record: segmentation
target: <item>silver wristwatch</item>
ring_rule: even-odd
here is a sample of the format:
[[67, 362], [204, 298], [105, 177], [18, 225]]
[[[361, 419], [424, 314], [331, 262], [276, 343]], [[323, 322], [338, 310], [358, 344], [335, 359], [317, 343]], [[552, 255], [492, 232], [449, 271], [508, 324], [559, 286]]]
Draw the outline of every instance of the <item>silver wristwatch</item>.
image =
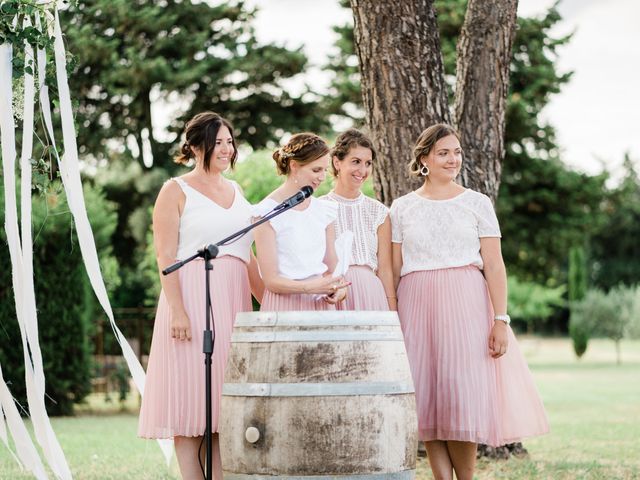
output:
[[510, 324], [511, 320], [509, 315], [507, 314], [504, 314], [500, 315], [495, 315], [494, 318], [495, 321], [501, 321], [508, 325]]

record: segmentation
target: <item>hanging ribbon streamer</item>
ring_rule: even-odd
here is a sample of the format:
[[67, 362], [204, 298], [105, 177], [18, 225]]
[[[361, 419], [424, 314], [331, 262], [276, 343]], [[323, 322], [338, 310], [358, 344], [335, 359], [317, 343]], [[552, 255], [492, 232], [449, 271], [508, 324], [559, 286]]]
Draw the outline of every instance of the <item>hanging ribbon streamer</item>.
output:
[[[2, 79], [0, 97], [0, 127], [2, 139], [2, 159], [5, 194], [5, 228], [12, 266], [12, 276], [16, 308], [16, 315], [20, 329], [25, 361], [25, 378], [28, 399], [33, 425], [46, 457], [53, 471], [59, 478], [70, 479], [71, 475], [63, 455], [60, 461], [61, 450], [51, 427], [44, 405], [44, 392], [34, 378], [34, 369], [29, 352], [30, 346], [27, 337], [28, 333], [25, 324], [25, 298], [27, 302], [27, 312], [35, 311], [35, 297], [33, 291], [25, 292], [25, 284], [22, 252], [18, 230], [15, 179], [15, 127], [13, 119], [12, 95], [12, 46], [4, 43], [0, 48], [0, 79]], [[22, 438], [22, 430], [16, 427], [11, 429], [16, 444], [24, 445], [31, 442], [30, 437]], [[15, 406], [11, 396], [3, 395], [2, 406], [4, 413], [10, 415]], [[28, 468], [36, 468], [36, 464], [29, 463]], [[34, 284], [27, 282], [27, 289]], [[28, 330], [33, 330], [32, 324]], [[7, 385], [2, 381], [3, 387]]]
[[[20, 329], [25, 363], [25, 381], [30, 413], [36, 437], [52, 470], [57, 477], [64, 480], [71, 479], [71, 474], [64, 455], [51, 426], [44, 403], [44, 377], [37, 335], [37, 323], [35, 319], [35, 296], [32, 277], [26, 279], [22, 250], [18, 229], [15, 184], [15, 126], [13, 120], [12, 95], [12, 50], [9, 44], [2, 62], [2, 77], [8, 81], [3, 82], [2, 98], [7, 108], [3, 108], [2, 129], [3, 165], [5, 193], [5, 227], [12, 265], [12, 274], [17, 318]], [[26, 270], [31, 273], [32, 268]]]
[[3, 377], [1, 367], [0, 370], [0, 403], [7, 419], [7, 423], [13, 439], [19, 460], [18, 462], [22, 468], [25, 468], [32, 472], [38, 480], [45, 480], [48, 478], [43, 465], [35, 447], [32, 442], [30, 437]]
[[[142, 396], [144, 392], [145, 373], [135, 354], [116, 324], [101, 273], [95, 243], [85, 207], [81, 182], [76, 139], [68, 81], [66, 70], [66, 58], [57, 9], [55, 13], [54, 36], [54, 45], [57, 80], [59, 95], [64, 148], [64, 158], [60, 161], [62, 178], [70, 209], [72, 213], [77, 230], [80, 247], [89, 279], [98, 300], [108, 317], [112, 328], [119, 343], [135, 384]], [[168, 465], [173, 451], [173, 442], [169, 440], [158, 440]]]

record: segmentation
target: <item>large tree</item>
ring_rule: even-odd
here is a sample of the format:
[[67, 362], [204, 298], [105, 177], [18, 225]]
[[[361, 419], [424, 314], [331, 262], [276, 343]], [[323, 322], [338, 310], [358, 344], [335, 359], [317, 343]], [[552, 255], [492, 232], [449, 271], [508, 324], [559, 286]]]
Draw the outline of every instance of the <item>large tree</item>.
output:
[[[364, 105], [367, 113], [367, 121], [383, 160], [375, 179], [378, 196], [387, 204], [414, 187], [402, 168], [394, 167], [397, 162], [403, 166], [419, 132], [434, 122], [451, 123], [439, 32], [433, 0], [416, 0], [398, 3], [390, 0], [350, 0], [354, 16], [355, 49], [360, 61]], [[454, 123], [464, 129], [462, 137], [465, 148], [469, 152], [462, 177], [463, 181], [495, 198], [499, 187], [500, 167], [503, 151], [505, 103], [508, 89], [511, 49], [516, 27], [517, 0], [495, 0], [491, 2], [470, 0], [458, 43], [458, 66]]]
[[[76, 114], [81, 155], [105, 158], [111, 146], [121, 151], [134, 144], [133, 151], [143, 151], [144, 145], [150, 145], [155, 164], [168, 164], [170, 146], [186, 120], [198, 111], [215, 109], [232, 121], [243, 141], [256, 148], [277, 140], [285, 130], [318, 129], [325, 123], [318, 116], [308, 115], [315, 104], [302, 96], [292, 96], [281, 82], [303, 72], [307, 61], [301, 50], [289, 50], [280, 46], [258, 44], [251, 24], [256, 11], [248, 9], [242, 1], [224, 3], [214, 6], [207, 2], [168, 0], [161, 2], [149, 0], [84, 0], [69, 8], [62, 16], [69, 50], [76, 60], [70, 83], [78, 104]], [[152, 102], [182, 106], [178, 112], [160, 122], [152, 114]], [[157, 136], [158, 123], [169, 124], [172, 135], [167, 138]]]
[[[539, 113], [570, 78], [572, 74], [559, 72], [556, 65], [557, 49], [569, 41], [571, 36], [553, 37], [550, 32], [561, 18], [556, 8], [551, 8], [541, 17], [520, 17], [510, 60], [510, 86], [506, 103], [505, 126], [505, 149], [497, 207], [503, 234], [503, 253], [510, 270], [522, 280], [529, 280], [556, 285], [564, 281], [568, 249], [573, 245], [587, 245], [588, 237], [599, 228], [601, 217], [599, 207], [604, 190], [605, 175], [593, 177], [573, 171], [560, 161], [553, 127], [545, 122]], [[347, 24], [334, 28], [339, 35], [337, 52], [328, 65], [334, 73], [330, 90], [323, 104], [328, 113], [343, 123], [347, 120], [360, 124], [365, 117], [357, 58], [354, 50], [353, 27]], [[453, 104], [457, 61], [456, 48], [467, 8], [467, 0], [436, 0], [435, 5], [449, 101]], [[397, 169], [400, 176], [407, 175], [403, 163], [408, 160], [409, 150], [402, 153], [403, 158], [389, 160], [385, 167]], [[349, 0], [342, 0], [343, 6], [349, 7]]]
[[600, 229], [594, 236], [591, 243], [591, 253], [593, 261], [592, 281], [598, 287], [609, 290], [620, 284], [631, 286], [640, 284], [640, 176], [629, 154], [624, 157], [622, 169], [623, 177], [618, 185], [607, 192], [604, 204], [604, 217]]
[[354, 16], [354, 43], [360, 66], [363, 102], [367, 116], [367, 123], [379, 153], [379, 165], [374, 176], [374, 183], [377, 196], [388, 205], [396, 198], [414, 187], [404, 168], [418, 134], [429, 125], [438, 122], [450, 122], [445, 78], [435, 11], [432, 0], [421, 0], [397, 3], [391, 0], [350, 0]]

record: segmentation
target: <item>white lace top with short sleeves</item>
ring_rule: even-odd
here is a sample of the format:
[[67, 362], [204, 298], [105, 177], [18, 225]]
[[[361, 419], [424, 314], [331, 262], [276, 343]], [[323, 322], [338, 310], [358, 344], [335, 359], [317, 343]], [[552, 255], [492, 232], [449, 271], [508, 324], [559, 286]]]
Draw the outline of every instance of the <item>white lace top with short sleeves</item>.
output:
[[[224, 208], [191, 186], [181, 178], [172, 178], [180, 186], [186, 197], [184, 208], [180, 219], [178, 245], [176, 259], [183, 260], [189, 257], [205, 246], [223, 239], [249, 225], [251, 220], [251, 205], [244, 197], [237, 183], [228, 179], [234, 189], [234, 198], [230, 208]], [[235, 256], [249, 264], [250, 258], [250, 246], [253, 241], [253, 237], [250, 232], [230, 245], [220, 247], [218, 257], [226, 255]]]
[[332, 192], [320, 198], [335, 202], [338, 206], [338, 215], [336, 225], [337, 237], [346, 231], [351, 231], [354, 236], [352, 251], [352, 265], [365, 265], [376, 271], [378, 267], [377, 253], [378, 249], [378, 240], [377, 233], [378, 227], [384, 223], [389, 211], [384, 204], [361, 193], [356, 199], [349, 199]]
[[[335, 203], [311, 197], [309, 206], [303, 210], [291, 209], [273, 218], [269, 222], [275, 232], [279, 274], [287, 279], [299, 280], [322, 274], [327, 271], [327, 265], [323, 262], [326, 252], [326, 227], [336, 220], [338, 207]], [[269, 213], [279, 203], [270, 198], [266, 198], [253, 208], [253, 216], [263, 216]]]
[[481, 193], [468, 189], [456, 197], [445, 200], [432, 200], [424, 198], [415, 192], [411, 192], [395, 200], [391, 206], [392, 242], [402, 244], [402, 253], [403, 263], [400, 276], [416, 271], [441, 269], [473, 265], [483, 268], [483, 262], [480, 253], [480, 237], [501, 237], [498, 221], [490, 199]]

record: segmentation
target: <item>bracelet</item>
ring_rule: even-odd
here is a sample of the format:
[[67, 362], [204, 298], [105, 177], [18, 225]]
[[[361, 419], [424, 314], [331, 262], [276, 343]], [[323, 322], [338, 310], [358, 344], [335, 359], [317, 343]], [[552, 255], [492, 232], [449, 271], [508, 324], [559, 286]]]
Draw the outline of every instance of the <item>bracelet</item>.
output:
[[509, 325], [511, 321], [510, 316], [507, 314], [502, 314], [500, 315], [495, 315], [494, 318], [495, 321], [501, 321], [505, 323], [507, 325]]
[[387, 299], [397, 299], [397, 296], [386, 296]]

